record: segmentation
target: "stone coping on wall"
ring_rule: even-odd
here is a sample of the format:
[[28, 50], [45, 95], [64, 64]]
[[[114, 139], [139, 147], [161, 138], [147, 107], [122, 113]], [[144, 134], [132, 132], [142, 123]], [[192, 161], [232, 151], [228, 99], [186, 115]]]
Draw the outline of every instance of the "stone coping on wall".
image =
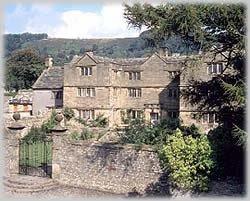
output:
[[128, 144], [122, 144], [118, 142], [101, 142], [94, 140], [67, 140], [67, 143], [72, 145], [75, 146], [90, 146], [101, 147], [109, 149], [131, 149], [141, 151], [156, 152], [153, 148], [152, 146], [143, 144], [144, 145]]

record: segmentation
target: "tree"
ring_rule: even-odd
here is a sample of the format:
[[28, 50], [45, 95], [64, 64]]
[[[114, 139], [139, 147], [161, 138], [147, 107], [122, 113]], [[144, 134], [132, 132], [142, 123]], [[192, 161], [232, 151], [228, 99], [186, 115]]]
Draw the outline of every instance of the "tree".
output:
[[[220, 119], [223, 124], [227, 120], [229, 130], [234, 130], [239, 134], [244, 135], [244, 116], [246, 104], [245, 99], [245, 64], [246, 52], [245, 48], [246, 30], [246, 23], [245, 25], [246, 15], [245, 6], [241, 4], [164, 4], [154, 7], [149, 4], [141, 4], [137, 3], [132, 6], [126, 5], [124, 15], [130, 25], [139, 28], [146, 26], [154, 36], [156, 42], [159, 47], [163, 40], [172, 36], [179, 36], [187, 41], [192, 41], [199, 45], [199, 49], [203, 51], [209, 51], [213, 53], [214, 57], [218, 55], [222, 56], [226, 62], [226, 68], [232, 68], [236, 73], [233, 75], [227, 75], [223, 74], [208, 82], [198, 82], [190, 83], [194, 86], [192, 90], [184, 91], [184, 95], [186, 99], [196, 104], [200, 104], [200, 108], [217, 108], [220, 115]], [[218, 90], [217, 97], [215, 93], [208, 97], [206, 91], [202, 92], [204, 86], [209, 90]], [[240, 104], [235, 104], [235, 99], [241, 99]], [[245, 139], [243, 136], [241, 139]]]
[[31, 88], [31, 87], [37, 79], [43, 70], [45, 66], [44, 67], [44, 63], [42, 60], [38, 55], [35, 50], [31, 49], [24, 49], [18, 51], [14, 53], [7, 59], [6, 64], [5, 89], [9, 91], [9, 90], [13, 90], [17, 91], [20, 89], [26, 89]]
[[[207, 82], [201, 81], [190, 81], [191, 89], [182, 91], [183, 98], [199, 107], [198, 109], [210, 111], [216, 109], [219, 115], [220, 127], [211, 131], [208, 135], [215, 139], [210, 140], [217, 149], [217, 161], [225, 171], [230, 167], [229, 176], [239, 176], [239, 178], [244, 178], [244, 161], [246, 137], [245, 125], [246, 89], [245, 69], [246, 53], [245, 45], [246, 37], [246, 7], [242, 4], [164, 4], [154, 7], [149, 4], [140, 4], [138, 3], [131, 6], [125, 4], [125, 10], [124, 15], [130, 25], [139, 28], [145, 26], [152, 34], [158, 47], [160, 46], [165, 39], [173, 36], [177, 36], [187, 41], [193, 42], [204, 52], [210, 52], [213, 56], [211, 63], [216, 56], [222, 57], [225, 62], [225, 68], [222, 74]], [[226, 75], [225, 70], [229, 68], [235, 73]], [[218, 177], [226, 172], [216, 172]], [[230, 151], [230, 160], [228, 160], [229, 149]], [[208, 95], [208, 91], [213, 92]], [[224, 143], [220, 142], [222, 138]]]

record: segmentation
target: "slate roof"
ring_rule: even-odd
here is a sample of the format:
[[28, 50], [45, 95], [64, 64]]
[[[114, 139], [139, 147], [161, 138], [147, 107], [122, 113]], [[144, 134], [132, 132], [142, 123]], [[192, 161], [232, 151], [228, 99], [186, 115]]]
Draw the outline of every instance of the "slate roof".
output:
[[125, 58], [127, 59], [123, 58], [114, 58], [102, 57], [94, 55], [93, 54], [92, 58], [99, 63], [103, 62], [107, 62], [116, 64], [121, 65], [139, 65], [143, 64], [146, 60], [148, 58]]
[[63, 67], [61, 66], [55, 66], [48, 68], [43, 71], [43, 72], [37, 80], [33, 85], [32, 88], [35, 89], [59, 89], [63, 87]]

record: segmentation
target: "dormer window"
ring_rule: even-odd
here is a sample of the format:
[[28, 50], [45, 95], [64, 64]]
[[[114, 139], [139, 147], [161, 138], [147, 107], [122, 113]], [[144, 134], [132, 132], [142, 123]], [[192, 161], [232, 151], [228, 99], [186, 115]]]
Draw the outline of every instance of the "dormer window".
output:
[[81, 75], [84, 76], [91, 76], [92, 74], [92, 67], [81, 67]]
[[223, 63], [211, 63], [208, 67], [208, 74], [221, 74], [223, 70]]
[[141, 78], [141, 73], [139, 72], [128, 72], [129, 76], [129, 80], [140, 80]]

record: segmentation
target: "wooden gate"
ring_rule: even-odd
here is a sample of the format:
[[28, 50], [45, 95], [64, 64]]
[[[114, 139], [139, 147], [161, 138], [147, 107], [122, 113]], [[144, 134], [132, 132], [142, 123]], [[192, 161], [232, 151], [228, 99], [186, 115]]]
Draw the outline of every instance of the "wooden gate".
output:
[[52, 140], [47, 138], [42, 140], [29, 142], [24, 140], [20, 140], [19, 149], [19, 174], [44, 177], [51, 177], [52, 175]]

